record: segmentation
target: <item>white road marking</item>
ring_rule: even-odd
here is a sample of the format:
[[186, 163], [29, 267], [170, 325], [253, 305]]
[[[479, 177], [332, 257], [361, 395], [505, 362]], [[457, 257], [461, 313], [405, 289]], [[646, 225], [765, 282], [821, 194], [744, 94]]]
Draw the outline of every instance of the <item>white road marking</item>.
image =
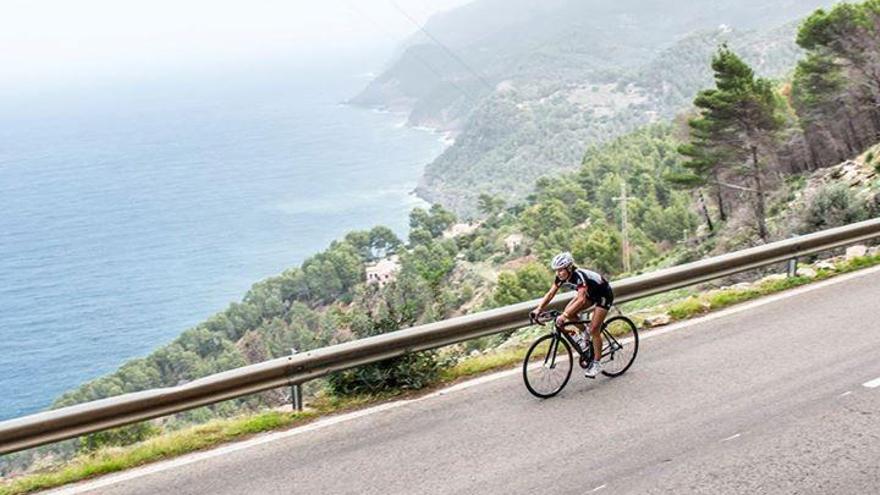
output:
[[724, 442], [732, 440], [737, 438], [741, 436], [741, 433], [737, 433], [729, 437], [722, 439], [721, 442]]
[[843, 397], [852, 394], [852, 391], [847, 391], [845, 392], [840, 394], [839, 397]]
[[[92, 480], [88, 480], [56, 489], [47, 493], [51, 495], [73, 495], [172, 469], [233, 452], [268, 443], [380, 412], [477, 386], [521, 373], [522, 369], [521, 364], [514, 368], [494, 373], [463, 382], [415, 399], [392, 402], [350, 413], [315, 421], [310, 424], [284, 431], [263, 434], [251, 439], [224, 445], [211, 450], [198, 452], [132, 469], [116, 474], [111, 474]], [[775, 295], [744, 303], [697, 318], [672, 324], [657, 330], [650, 330], [639, 336], [641, 341], [736, 313], [747, 311], [753, 308], [822, 288], [872, 274], [880, 270], [880, 265], [823, 281], [810, 284]]]
[[591, 490], [591, 492], [596, 492], [600, 490], [605, 488], [607, 485], [608, 484], [604, 484], [602, 485], [597, 487]]
[[869, 388], [875, 388], [880, 387], [880, 378], [878, 378], [873, 380], [863, 383], [863, 386]]

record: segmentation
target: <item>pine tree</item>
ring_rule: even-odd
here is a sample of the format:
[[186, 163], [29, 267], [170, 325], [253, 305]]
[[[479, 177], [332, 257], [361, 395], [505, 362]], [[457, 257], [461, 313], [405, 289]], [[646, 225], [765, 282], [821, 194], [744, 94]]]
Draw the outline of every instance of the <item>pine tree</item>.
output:
[[[688, 143], [680, 145], [677, 149], [678, 153], [688, 158], [682, 165], [685, 171], [677, 173], [670, 173], [666, 175], [665, 179], [674, 184], [682, 187], [691, 188], [697, 187], [701, 188], [711, 182], [719, 212], [719, 217], [722, 222], [726, 221], [727, 217], [717, 169], [718, 159], [707, 154], [707, 146]], [[699, 193], [701, 209], [710, 232], [715, 230], [705, 202], [702, 188]], [[697, 120], [693, 120], [688, 123], [691, 127], [691, 138], [693, 142], [705, 142], [705, 137], [701, 131], [692, 125]]]
[[817, 166], [834, 162], [860, 152], [875, 141], [880, 133], [880, 0], [870, 0], [859, 4], [840, 3], [829, 10], [818, 9], [804, 21], [798, 32], [797, 43], [807, 51], [807, 57], [799, 62], [793, 82], [793, 103], [801, 120], [810, 149], [811, 158]]
[[[772, 155], [776, 131], [781, 128], [783, 123], [779, 108], [779, 102], [770, 81], [755, 77], [754, 71], [724, 44], [711, 61], [715, 76], [716, 88], [701, 91], [693, 102], [700, 112], [698, 117], [690, 120], [691, 142], [679, 151], [689, 158], [688, 167], [693, 174], [701, 180], [714, 185], [752, 192], [755, 196], [754, 207], [758, 233], [762, 240], [767, 240], [768, 234], [765, 218], [765, 197], [762, 158]], [[723, 176], [740, 176], [744, 172], [752, 180], [752, 188], [720, 181]]]

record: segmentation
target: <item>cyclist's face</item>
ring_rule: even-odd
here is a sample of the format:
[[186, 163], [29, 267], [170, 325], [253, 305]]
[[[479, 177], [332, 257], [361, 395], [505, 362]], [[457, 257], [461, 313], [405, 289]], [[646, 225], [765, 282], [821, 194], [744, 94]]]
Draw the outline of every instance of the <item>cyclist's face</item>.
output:
[[567, 268], [561, 268], [556, 270], [556, 273], [559, 278], [564, 280], [568, 278], [570, 275], [569, 269]]

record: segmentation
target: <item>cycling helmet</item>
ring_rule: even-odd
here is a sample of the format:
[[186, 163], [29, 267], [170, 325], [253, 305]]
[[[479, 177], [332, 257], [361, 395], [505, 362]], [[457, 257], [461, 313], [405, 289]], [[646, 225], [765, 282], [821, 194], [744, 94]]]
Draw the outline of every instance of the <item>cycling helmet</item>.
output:
[[554, 257], [551, 263], [551, 268], [554, 270], [571, 267], [574, 263], [574, 259], [570, 252], [562, 252]]

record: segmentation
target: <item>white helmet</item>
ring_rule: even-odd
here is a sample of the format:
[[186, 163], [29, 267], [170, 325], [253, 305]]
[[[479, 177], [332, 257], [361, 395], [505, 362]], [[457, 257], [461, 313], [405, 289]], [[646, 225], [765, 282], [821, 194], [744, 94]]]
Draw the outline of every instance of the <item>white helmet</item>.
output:
[[562, 252], [554, 257], [551, 263], [551, 268], [554, 270], [571, 267], [574, 263], [574, 259], [570, 252]]

